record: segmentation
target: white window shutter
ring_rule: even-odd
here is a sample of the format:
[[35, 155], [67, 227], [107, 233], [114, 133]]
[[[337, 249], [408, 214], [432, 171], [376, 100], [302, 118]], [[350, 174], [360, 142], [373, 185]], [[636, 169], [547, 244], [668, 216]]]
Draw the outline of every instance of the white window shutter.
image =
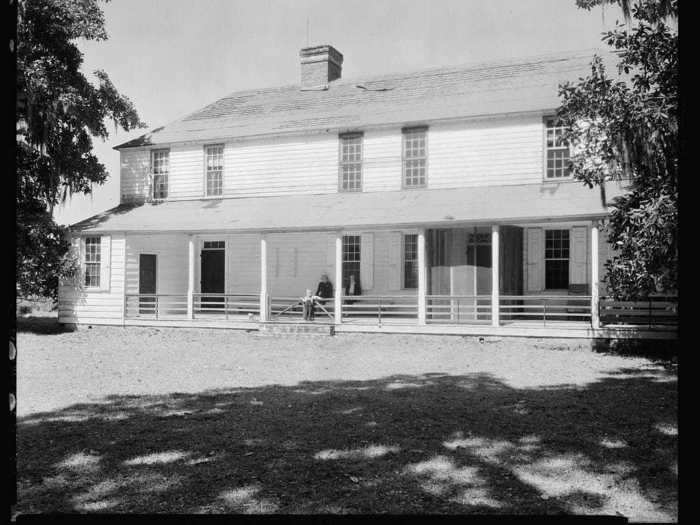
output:
[[110, 290], [111, 247], [111, 236], [101, 236], [100, 273], [100, 290]]
[[587, 227], [583, 226], [577, 226], [572, 228], [570, 252], [570, 283], [575, 284], [584, 284], [588, 282], [587, 275]]
[[360, 258], [360, 286], [363, 291], [373, 289], [374, 254], [374, 233], [361, 233]]
[[542, 291], [544, 288], [544, 232], [542, 228], [527, 228], [527, 291], [534, 292]]
[[389, 253], [389, 262], [388, 289], [392, 291], [397, 291], [401, 289], [401, 284], [403, 253], [402, 232], [390, 232]]

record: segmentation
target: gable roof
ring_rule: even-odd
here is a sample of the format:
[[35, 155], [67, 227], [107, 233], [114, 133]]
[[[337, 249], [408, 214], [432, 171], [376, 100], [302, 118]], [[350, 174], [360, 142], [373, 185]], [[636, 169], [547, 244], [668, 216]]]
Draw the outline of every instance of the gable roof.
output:
[[384, 75], [361, 79], [341, 79], [331, 82], [326, 89], [302, 90], [299, 84], [280, 87], [235, 92], [193, 113], [114, 148], [118, 149], [194, 141], [203, 141], [285, 133], [356, 129], [389, 124], [408, 125], [458, 117], [474, 117], [501, 114], [552, 110], [559, 106], [558, 84], [590, 74], [590, 63], [595, 53], [611, 59], [598, 49], [495, 62], [438, 68], [414, 72]]

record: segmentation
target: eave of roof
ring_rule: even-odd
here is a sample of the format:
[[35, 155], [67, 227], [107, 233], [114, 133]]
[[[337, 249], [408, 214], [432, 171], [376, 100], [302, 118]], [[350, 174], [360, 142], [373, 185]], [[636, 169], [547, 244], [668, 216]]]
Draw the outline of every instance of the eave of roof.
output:
[[[71, 231], [100, 233], [119, 232], [145, 233], [150, 232], [240, 232], [311, 231], [384, 227], [392, 228], [422, 225], [436, 227], [470, 223], [498, 223], [502, 224], [551, 220], [586, 220], [607, 215], [608, 207], [602, 203], [600, 190], [587, 188], [576, 182], [536, 184], [360, 193], [342, 193], [307, 195], [289, 195], [281, 197], [258, 197], [172, 201], [153, 203], [122, 205], [73, 225]], [[606, 192], [609, 199], [621, 193], [621, 187], [609, 185]]]
[[[114, 148], [144, 147], [185, 142], [199, 142], [257, 136], [371, 127], [394, 123], [432, 122], [447, 119], [550, 110], [559, 106], [558, 84], [574, 80], [589, 73], [592, 56], [601, 50], [586, 50], [495, 62], [448, 67], [354, 79], [340, 79], [330, 83], [327, 90], [302, 91], [298, 85], [235, 92], [195, 112]], [[602, 54], [608, 62], [612, 56]]]

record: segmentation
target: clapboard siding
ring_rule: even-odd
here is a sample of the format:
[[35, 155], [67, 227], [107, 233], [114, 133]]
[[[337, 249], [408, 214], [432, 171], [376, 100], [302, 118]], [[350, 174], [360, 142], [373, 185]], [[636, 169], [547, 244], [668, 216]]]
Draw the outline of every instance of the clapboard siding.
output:
[[224, 158], [224, 196], [269, 196], [291, 194], [306, 194], [331, 193], [337, 191], [338, 179], [338, 138], [335, 134], [300, 138], [270, 139], [246, 142], [226, 143]]
[[169, 184], [168, 193], [170, 198], [201, 198], [203, 194], [204, 166], [204, 147], [201, 145], [189, 145], [187, 146], [174, 146], [170, 148], [169, 163], [170, 161]]
[[[58, 312], [59, 322], [70, 323], [87, 323], [102, 320], [110, 321], [114, 323], [121, 322], [123, 310], [125, 238], [123, 234], [111, 235], [109, 263], [109, 287], [98, 291], [86, 290], [79, 285], [82, 280], [82, 271], [74, 283], [64, 282], [59, 285], [58, 306]], [[73, 242], [74, 249], [80, 243]]]
[[363, 191], [371, 192], [378, 191], [397, 191], [401, 189], [402, 183], [401, 175], [402, 165], [402, 133], [397, 129], [377, 131], [369, 131], [365, 133], [363, 145]]
[[334, 251], [335, 236], [327, 233], [311, 232], [306, 233], [272, 234], [267, 236], [268, 262], [268, 288], [272, 296], [302, 296], [307, 288], [315, 292], [322, 273], [326, 273], [335, 287]]
[[541, 119], [533, 117], [476, 121], [469, 124], [438, 124], [430, 127], [428, 133], [428, 188], [453, 188], [462, 187], [536, 183], [541, 182], [543, 177], [543, 124]]
[[[430, 125], [428, 131], [428, 188], [450, 188], [508, 184], [540, 183], [543, 177], [543, 122], [539, 116], [507, 117]], [[334, 193], [338, 191], [339, 141], [336, 132], [302, 137], [273, 138], [224, 141], [224, 172], [223, 197], [270, 196], [300, 194]], [[400, 191], [402, 183], [402, 135], [400, 127], [364, 131], [363, 146], [363, 191]], [[169, 199], [195, 199], [204, 197], [204, 144], [172, 145], [170, 151]], [[123, 201], [139, 200], [148, 196], [149, 150], [142, 149], [121, 151], [121, 192]]]
[[126, 288], [127, 294], [139, 294], [139, 254], [156, 254], [156, 293], [161, 294], [186, 294], [188, 282], [188, 237], [184, 235], [171, 234], [147, 235], [141, 235], [129, 234], [126, 243]]
[[226, 286], [227, 293], [233, 294], [238, 293], [246, 294], [251, 293], [259, 293], [260, 287], [260, 235], [229, 235], [226, 240], [227, 271]]

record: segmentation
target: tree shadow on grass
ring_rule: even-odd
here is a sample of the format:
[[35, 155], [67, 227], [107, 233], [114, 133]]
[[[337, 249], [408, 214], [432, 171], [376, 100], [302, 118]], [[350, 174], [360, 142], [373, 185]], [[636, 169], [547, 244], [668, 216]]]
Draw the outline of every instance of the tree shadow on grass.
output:
[[294, 386], [268, 386], [160, 396], [111, 396], [101, 403], [75, 405], [64, 410], [27, 416], [17, 423], [18, 507], [19, 512], [274, 513], [613, 514], [619, 512], [632, 518], [666, 521], [675, 519], [677, 476], [676, 385], [674, 376], [623, 369], [590, 385], [516, 390], [488, 374], [459, 375], [430, 374], [386, 377], [378, 380], [302, 382]]
[[76, 326], [71, 324], [59, 323], [56, 315], [50, 316], [17, 316], [16, 321], [17, 333], [23, 332], [44, 335], [51, 335], [63, 333], [72, 332], [76, 330]]

